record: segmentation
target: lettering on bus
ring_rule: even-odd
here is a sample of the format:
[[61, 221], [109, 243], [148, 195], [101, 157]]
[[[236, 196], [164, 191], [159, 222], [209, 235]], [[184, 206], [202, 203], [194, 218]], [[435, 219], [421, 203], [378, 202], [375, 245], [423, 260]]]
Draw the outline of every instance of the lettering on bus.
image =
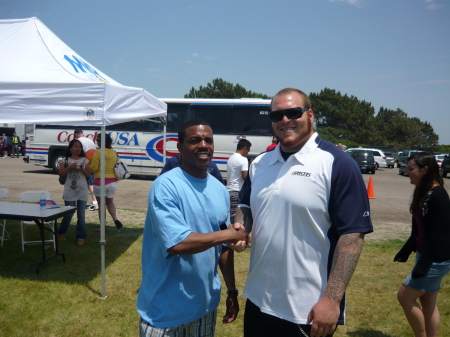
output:
[[114, 144], [121, 145], [130, 145], [139, 146], [139, 143], [137, 133], [131, 134], [127, 132], [108, 132], [110, 135], [113, 141], [113, 146]]
[[[57, 141], [61, 143], [67, 143], [74, 139], [74, 133], [71, 133], [67, 131], [63, 131], [59, 133], [57, 137]], [[96, 142], [96, 137], [97, 139], [98, 132], [94, 132], [93, 134], [85, 134], [85, 138], [86, 137]]]
[[260, 111], [260, 115], [268, 115], [269, 113], [269, 111], [265, 110], [264, 111]]
[[[130, 134], [129, 132], [107, 132], [111, 137], [113, 141], [113, 145], [139, 146], [139, 142], [138, 135], [135, 133]], [[63, 131], [58, 134], [57, 139], [58, 143], [67, 143], [74, 139], [74, 134], [67, 131]], [[96, 142], [97, 137], [102, 136], [97, 131], [91, 134], [85, 133], [84, 136]]]

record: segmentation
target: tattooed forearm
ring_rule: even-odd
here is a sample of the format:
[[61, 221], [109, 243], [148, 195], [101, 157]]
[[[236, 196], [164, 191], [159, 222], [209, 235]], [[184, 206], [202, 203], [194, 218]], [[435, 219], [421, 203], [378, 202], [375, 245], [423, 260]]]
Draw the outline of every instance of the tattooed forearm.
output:
[[333, 300], [340, 301], [342, 298], [348, 285], [352, 275], [355, 269], [363, 246], [364, 238], [364, 233], [351, 233], [343, 235], [339, 238], [333, 258], [332, 267], [328, 283], [324, 295]]
[[253, 221], [251, 210], [250, 208], [244, 207], [237, 207], [235, 218], [235, 223], [239, 223], [238, 222], [244, 226], [246, 233], [250, 233], [252, 229]]

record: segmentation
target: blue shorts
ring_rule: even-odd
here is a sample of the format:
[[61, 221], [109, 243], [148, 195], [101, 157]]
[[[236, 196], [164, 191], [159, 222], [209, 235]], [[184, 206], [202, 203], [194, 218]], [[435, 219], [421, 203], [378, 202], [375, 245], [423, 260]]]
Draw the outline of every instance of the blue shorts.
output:
[[[403, 284], [414, 289], [425, 292], [435, 292], [439, 290], [443, 277], [447, 275], [450, 271], [450, 260], [446, 261], [437, 263], [433, 262], [428, 272], [425, 276], [413, 280], [410, 273], [403, 283]], [[420, 257], [420, 253], [416, 253], [416, 264]]]
[[88, 179], [87, 177], [87, 182], [88, 186], [92, 186], [93, 184], [94, 177], [94, 173], [91, 173], [91, 175]]

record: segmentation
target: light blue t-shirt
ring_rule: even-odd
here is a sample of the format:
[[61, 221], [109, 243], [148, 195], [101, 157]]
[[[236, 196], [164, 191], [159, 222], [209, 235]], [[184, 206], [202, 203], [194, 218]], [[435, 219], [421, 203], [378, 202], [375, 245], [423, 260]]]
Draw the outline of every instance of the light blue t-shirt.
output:
[[222, 248], [218, 245], [198, 254], [188, 255], [170, 255], [167, 250], [181, 242], [192, 232], [199, 233], [207, 233], [220, 230], [219, 226], [224, 223], [229, 224], [229, 196], [225, 187], [215, 178], [208, 173], [205, 179], [194, 178], [178, 167], [166, 173], [155, 180], [150, 191], [148, 199], [148, 209], [144, 231], [142, 251], [142, 281], [137, 300], [137, 306], [140, 316], [155, 327], [173, 327], [194, 321], [215, 310], [220, 302], [220, 279], [217, 268]]

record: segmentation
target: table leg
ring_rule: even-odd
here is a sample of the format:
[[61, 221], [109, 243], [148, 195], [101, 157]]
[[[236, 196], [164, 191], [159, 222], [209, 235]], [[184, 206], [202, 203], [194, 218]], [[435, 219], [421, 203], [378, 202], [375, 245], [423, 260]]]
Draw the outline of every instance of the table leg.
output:
[[[40, 230], [41, 237], [42, 243], [42, 248], [43, 260], [38, 263], [37, 266], [36, 272], [39, 273], [40, 265], [47, 261], [48, 261], [56, 257], [61, 255], [63, 259], [63, 262], [65, 262], [65, 256], [63, 253], [59, 253], [58, 250], [58, 246], [57, 225], [57, 220], [55, 220], [55, 224], [54, 231], [50, 229], [45, 227], [44, 222], [44, 220], [35, 220], [35, 222], [39, 228]], [[45, 249], [45, 229], [49, 230], [53, 235], [53, 237], [55, 241], [56, 254], [48, 258], [46, 258]]]

